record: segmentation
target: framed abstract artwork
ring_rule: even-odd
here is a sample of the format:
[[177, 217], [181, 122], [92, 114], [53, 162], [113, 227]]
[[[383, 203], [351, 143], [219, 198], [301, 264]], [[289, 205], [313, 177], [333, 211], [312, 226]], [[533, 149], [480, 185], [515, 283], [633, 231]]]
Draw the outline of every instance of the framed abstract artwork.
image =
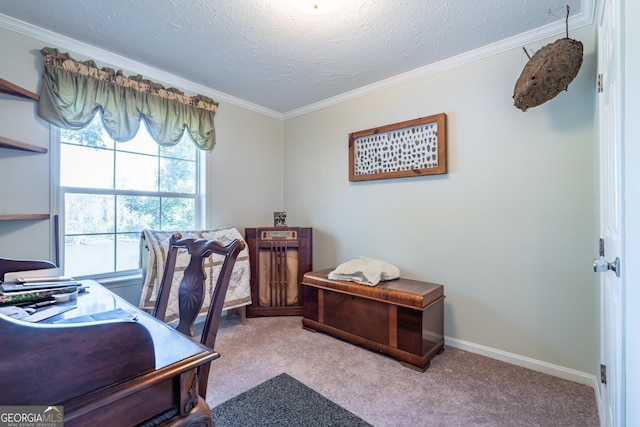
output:
[[359, 181], [444, 174], [447, 174], [447, 168], [446, 114], [441, 113], [434, 115], [415, 119], [356, 132], [349, 133], [349, 181]]

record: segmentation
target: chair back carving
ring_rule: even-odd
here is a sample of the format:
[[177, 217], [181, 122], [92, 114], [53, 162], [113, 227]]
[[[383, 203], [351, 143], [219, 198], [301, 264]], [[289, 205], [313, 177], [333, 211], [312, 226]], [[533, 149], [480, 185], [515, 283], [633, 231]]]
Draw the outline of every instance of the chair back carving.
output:
[[[176, 329], [187, 336], [194, 336], [193, 327], [198, 313], [203, 305], [205, 296], [205, 272], [203, 266], [204, 260], [213, 253], [223, 255], [223, 260], [213, 293], [200, 339], [201, 343], [213, 349], [220, 323], [224, 301], [235, 262], [239, 254], [244, 248], [244, 242], [236, 238], [225, 246], [216, 241], [200, 239], [187, 238], [183, 239], [181, 233], [175, 233], [171, 237], [164, 271], [158, 294], [157, 301], [152, 315], [160, 320], [164, 321], [167, 306], [176, 263], [178, 249], [186, 249], [190, 256], [190, 261], [186, 268], [178, 290], [179, 322]], [[200, 367], [199, 378], [199, 393], [205, 399], [208, 377], [209, 365]]]

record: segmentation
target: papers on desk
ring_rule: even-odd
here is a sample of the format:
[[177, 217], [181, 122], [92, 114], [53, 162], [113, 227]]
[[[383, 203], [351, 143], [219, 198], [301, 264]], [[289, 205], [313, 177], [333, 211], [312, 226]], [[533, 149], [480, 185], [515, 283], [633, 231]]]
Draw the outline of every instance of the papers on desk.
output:
[[11, 318], [16, 319], [22, 319], [27, 317], [30, 315], [27, 311], [20, 307], [14, 306], [3, 306], [5, 307], [0, 307], [0, 314], [2, 314]]
[[59, 268], [51, 268], [49, 269], [27, 270], [23, 271], [11, 272], [5, 272], [3, 281], [6, 283], [34, 280], [43, 281], [49, 281], [53, 277], [63, 277], [59, 274], [61, 273]]
[[29, 316], [22, 319], [22, 320], [33, 323], [39, 322], [45, 320], [76, 308], [76, 306], [61, 305], [59, 306], [53, 306], [40, 309], [33, 314]]
[[69, 318], [53, 322], [57, 324], [60, 323], [77, 323], [90, 322], [110, 320], [123, 320], [132, 321], [137, 320], [137, 315], [128, 312], [120, 308], [117, 309], [98, 313], [97, 313]]
[[8, 293], [9, 292], [17, 292], [37, 290], [72, 287], [77, 287], [81, 286], [81, 283], [76, 281], [55, 281], [53, 282], [32, 282], [23, 284], [21, 283], [4, 283], [0, 285], [0, 292]]
[[51, 276], [25, 277], [21, 276], [16, 278], [17, 283], [27, 284], [37, 282], [66, 282], [75, 280], [71, 277], [65, 276]]
[[[69, 293], [77, 291], [80, 287], [76, 285], [72, 285], [66, 286], [62, 284], [57, 284], [57, 286], [51, 287], [46, 287], [39, 289], [32, 289], [8, 291], [0, 290], [0, 305], [20, 305], [45, 301], [52, 299], [54, 294]], [[23, 287], [28, 285], [19, 285]], [[6, 283], [1, 286], [7, 285]]]
[[71, 278], [57, 275], [51, 275], [59, 273], [59, 269], [48, 269], [5, 273], [5, 282], [0, 284], [0, 305], [17, 305], [35, 302], [50, 300], [54, 294], [72, 292], [81, 288], [81, 283]]
[[23, 308], [15, 306], [8, 306], [0, 307], [0, 314], [10, 317], [14, 319], [21, 320], [33, 323], [39, 322], [50, 318], [62, 313], [76, 308], [76, 306], [67, 306], [52, 306], [39, 309], [32, 314]]

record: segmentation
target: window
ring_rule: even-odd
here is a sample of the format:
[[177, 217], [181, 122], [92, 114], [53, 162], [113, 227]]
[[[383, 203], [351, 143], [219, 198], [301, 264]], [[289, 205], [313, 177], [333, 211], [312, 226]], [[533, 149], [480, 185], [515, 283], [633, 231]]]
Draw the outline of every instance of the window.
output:
[[145, 228], [168, 230], [187, 230], [196, 228], [199, 202], [199, 152], [186, 132], [179, 144], [169, 147], [160, 146], [150, 137], [145, 124], [141, 122], [136, 138], [126, 142], [116, 142], [108, 136], [102, 125], [101, 115], [97, 114], [91, 124], [78, 131], [60, 130], [60, 167], [61, 239], [64, 243], [63, 254], [64, 273], [76, 277], [91, 275], [106, 276], [139, 268], [140, 233]]

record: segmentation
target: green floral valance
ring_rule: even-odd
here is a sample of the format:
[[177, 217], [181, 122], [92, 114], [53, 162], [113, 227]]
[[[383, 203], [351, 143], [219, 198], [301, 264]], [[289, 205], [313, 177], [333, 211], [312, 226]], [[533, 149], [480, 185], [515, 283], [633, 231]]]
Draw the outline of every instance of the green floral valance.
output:
[[115, 141], [125, 141], [131, 139], [136, 133], [141, 119], [145, 120], [152, 136], [161, 145], [175, 145], [181, 138], [186, 128], [198, 147], [205, 150], [212, 150], [215, 144], [214, 117], [219, 103], [200, 95], [188, 97], [175, 88], [165, 88], [161, 85], [145, 79], [140, 76], [126, 77], [119, 71], [107, 68], [98, 69], [93, 61], [77, 62], [66, 53], [60, 53], [57, 49], [44, 48], [40, 51], [44, 56], [43, 80], [38, 107], [38, 115], [45, 120], [59, 127], [69, 129], [79, 129], [89, 124], [98, 110], [102, 111], [104, 128]]

